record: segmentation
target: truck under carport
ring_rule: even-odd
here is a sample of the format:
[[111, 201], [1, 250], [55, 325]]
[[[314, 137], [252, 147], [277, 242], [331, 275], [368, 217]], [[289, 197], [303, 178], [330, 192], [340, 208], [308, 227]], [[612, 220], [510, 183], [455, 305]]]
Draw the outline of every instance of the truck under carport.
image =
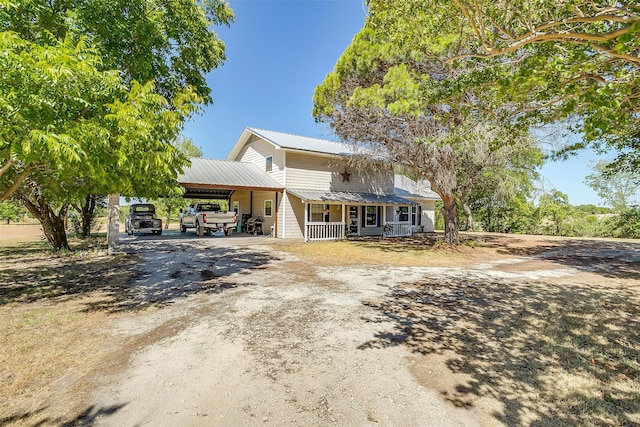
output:
[[[254, 164], [248, 163], [210, 159], [200, 158], [191, 158], [191, 165], [185, 169], [183, 173], [178, 176], [178, 182], [185, 189], [184, 198], [227, 200], [231, 210], [231, 198], [237, 190], [250, 193], [248, 215], [252, 217], [254, 212], [253, 199], [253, 192], [274, 192], [276, 201], [275, 206], [277, 214], [278, 204], [278, 194], [283, 192], [283, 186], [266, 172]], [[274, 235], [277, 235], [277, 215], [276, 213], [274, 227]], [[237, 212], [240, 219], [242, 212]]]

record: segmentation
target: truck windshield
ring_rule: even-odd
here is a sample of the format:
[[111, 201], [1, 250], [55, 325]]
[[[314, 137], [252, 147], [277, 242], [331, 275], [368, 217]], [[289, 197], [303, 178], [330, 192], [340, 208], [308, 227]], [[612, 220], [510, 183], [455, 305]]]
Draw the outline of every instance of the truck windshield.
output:
[[202, 204], [204, 205], [199, 205], [198, 208], [199, 211], [219, 211], [220, 209], [219, 205], [215, 204]]
[[154, 207], [152, 206], [142, 205], [144, 206], [138, 206], [134, 207], [134, 212], [137, 213], [153, 213], [154, 211]]

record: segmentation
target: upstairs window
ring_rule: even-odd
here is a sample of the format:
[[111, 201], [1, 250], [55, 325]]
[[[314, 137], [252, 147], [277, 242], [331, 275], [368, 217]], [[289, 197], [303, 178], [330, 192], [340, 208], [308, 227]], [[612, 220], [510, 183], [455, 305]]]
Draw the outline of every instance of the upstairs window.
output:
[[265, 160], [266, 160], [266, 164], [265, 168], [266, 172], [272, 172], [273, 160], [272, 156], [268, 156]]

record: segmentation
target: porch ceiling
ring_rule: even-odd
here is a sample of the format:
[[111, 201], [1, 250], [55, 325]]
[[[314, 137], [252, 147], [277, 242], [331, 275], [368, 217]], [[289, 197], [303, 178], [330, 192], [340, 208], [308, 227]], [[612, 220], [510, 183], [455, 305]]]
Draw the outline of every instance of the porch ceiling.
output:
[[345, 203], [365, 205], [417, 205], [417, 203], [395, 195], [381, 195], [369, 193], [360, 193], [333, 191], [322, 191], [298, 189], [287, 189], [287, 192], [299, 198], [304, 202], [341, 203]]

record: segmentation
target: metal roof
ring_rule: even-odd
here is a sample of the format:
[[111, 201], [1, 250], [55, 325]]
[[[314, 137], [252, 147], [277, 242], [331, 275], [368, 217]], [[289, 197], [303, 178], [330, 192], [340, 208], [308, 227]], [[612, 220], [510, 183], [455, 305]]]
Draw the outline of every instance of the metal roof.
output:
[[394, 189], [395, 194], [402, 197], [435, 200], [440, 200], [441, 198], [438, 194], [431, 190], [429, 182], [425, 180], [415, 181], [403, 175], [395, 174], [394, 179], [395, 188]]
[[178, 175], [178, 181], [186, 190], [184, 197], [201, 198], [228, 198], [233, 191], [242, 189], [253, 190], [283, 191], [283, 185], [277, 181], [255, 164], [200, 158], [191, 158], [191, 166], [186, 168], [182, 174]]
[[247, 128], [249, 131], [282, 149], [289, 149], [336, 155], [349, 155], [354, 154], [354, 150], [349, 145], [344, 143], [302, 136], [261, 129], [251, 128]]
[[369, 193], [361, 193], [334, 191], [325, 191], [298, 189], [287, 189], [287, 192], [299, 197], [304, 202], [333, 202], [348, 203], [370, 205], [379, 205], [383, 204], [392, 205], [415, 205], [416, 203], [404, 198], [394, 195], [381, 195]]

